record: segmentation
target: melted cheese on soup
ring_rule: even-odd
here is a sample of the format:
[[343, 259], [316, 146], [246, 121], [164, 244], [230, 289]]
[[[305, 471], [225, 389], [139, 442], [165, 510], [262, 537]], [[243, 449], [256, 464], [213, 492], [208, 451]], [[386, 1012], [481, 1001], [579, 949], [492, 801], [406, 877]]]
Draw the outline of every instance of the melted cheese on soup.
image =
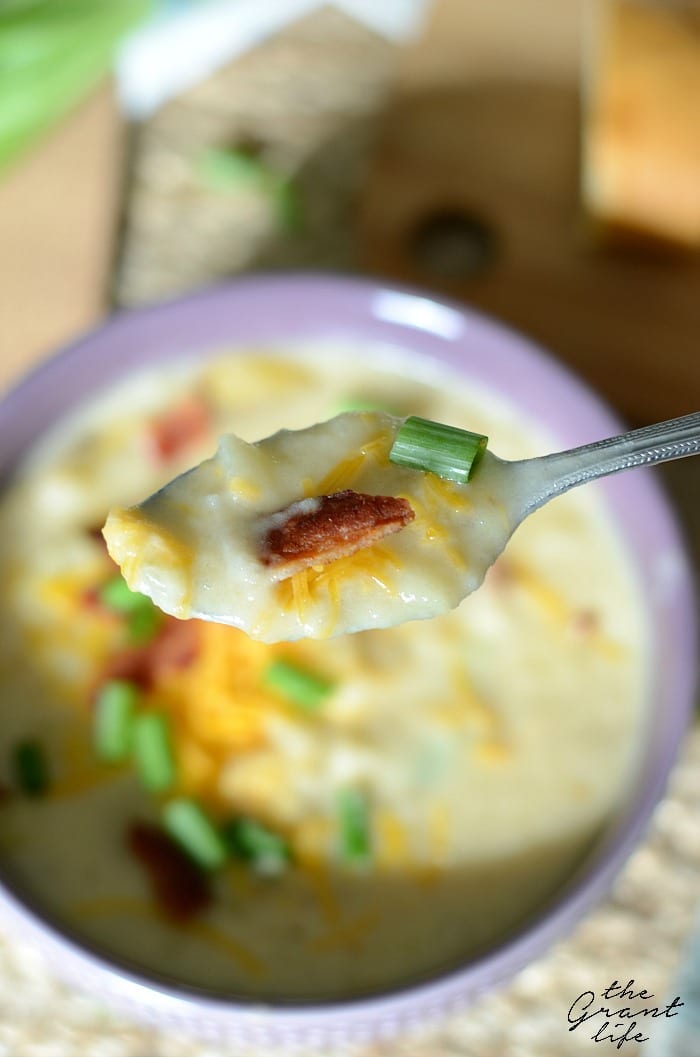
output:
[[[402, 420], [377, 411], [345, 414], [300, 431], [285, 430], [252, 445], [230, 434], [221, 440], [216, 455], [175, 480], [139, 506], [111, 512], [104, 531], [109, 549], [131, 588], [149, 595], [163, 611], [182, 618], [200, 617], [239, 627], [255, 638], [270, 642], [308, 637], [321, 638], [435, 616], [454, 607], [480, 584], [514, 528], [503, 465], [487, 452], [472, 482], [465, 486], [392, 464], [388, 456]], [[262, 560], [262, 538], [267, 526], [291, 507], [313, 510], [318, 497], [332, 496], [346, 488], [365, 496], [391, 496], [406, 501], [414, 518], [399, 531], [330, 562], [321, 557], [288, 576]]]
[[[324, 347], [282, 355], [256, 351], [137, 374], [79, 411], [38, 443], [0, 502], [0, 601], [5, 619], [0, 644], [0, 857], [4, 875], [90, 942], [155, 972], [225, 993], [312, 999], [398, 985], [491, 947], [544, 908], [567, 881], [622, 799], [635, 769], [644, 728], [646, 640], [636, 582], [594, 487], [564, 496], [527, 519], [477, 591], [458, 608], [434, 619], [328, 639], [269, 644], [227, 625], [166, 618], [147, 630], [104, 600], [118, 575], [98, 532], [111, 506], [127, 507], [215, 452], [215, 438], [230, 431], [247, 440], [328, 418], [349, 401], [386, 406], [398, 416], [414, 412], [484, 432], [506, 458], [531, 455], [556, 445], [514, 408], [446, 371], [433, 372], [406, 353]], [[290, 860], [271, 878], [235, 856], [205, 878], [208, 902], [189, 892], [190, 915], [180, 921], [169, 916], [144, 860], [144, 844], [162, 829], [164, 808], [181, 798], [193, 798], [217, 828], [243, 817], [284, 839]], [[139, 714], [157, 713], [168, 727], [175, 767], [172, 786], [155, 796], [144, 787], [131, 757], [116, 765], [95, 758], [95, 694], [115, 676], [137, 687]], [[267, 675], [279, 661], [312, 673], [328, 690], [315, 704], [294, 702]], [[14, 764], [18, 745], [29, 740], [41, 745], [50, 782], [42, 796], [23, 795]], [[369, 443], [379, 417], [360, 415], [341, 420]], [[408, 540], [414, 521], [387, 541]], [[326, 465], [337, 466], [341, 443]]]

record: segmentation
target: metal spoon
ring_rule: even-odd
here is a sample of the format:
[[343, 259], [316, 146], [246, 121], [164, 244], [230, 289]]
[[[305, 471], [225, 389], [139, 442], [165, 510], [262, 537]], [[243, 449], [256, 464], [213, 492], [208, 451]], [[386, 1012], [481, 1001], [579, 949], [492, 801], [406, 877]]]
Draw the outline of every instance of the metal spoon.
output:
[[[327, 579], [301, 602], [280, 600], [278, 577], [268, 558], [266, 535], [271, 521], [285, 527], [285, 555], [300, 540], [294, 571], [307, 567], [324, 576], [332, 546], [320, 553], [309, 542], [322, 538], [344, 545], [358, 526], [353, 504], [350, 525], [343, 518], [348, 504], [324, 502], [334, 496], [298, 499], [308, 467], [304, 459], [320, 450], [331, 459], [356, 449], [383, 429], [398, 433], [403, 421], [378, 412], [382, 422], [375, 422], [370, 414], [337, 416], [344, 422], [319, 423], [292, 436], [282, 431], [251, 446], [232, 436], [223, 439], [217, 455], [172, 482], [137, 508], [112, 512], [104, 529], [110, 554], [122, 567], [130, 588], [149, 595], [160, 608], [179, 617], [197, 617], [240, 627], [253, 637], [271, 642], [302, 637], [322, 637], [370, 628], [385, 627], [446, 612], [477, 587], [520, 523], [539, 506], [576, 486], [622, 470], [700, 453], [700, 412], [566, 451], [519, 461], [506, 461], [486, 450], [468, 485], [468, 511], [451, 489], [435, 491], [428, 474], [371, 460], [353, 482], [354, 492], [334, 494], [336, 500], [354, 495], [357, 502], [406, 493], [409, 501], [425, 508], [444, 531], [438, 542], [428, 542], [424, 524], [414, 533], [407, 521], [397, 523], [398, 556], [390, 572], [393, 588], [360, 564], [347, 568], [332, 590]], [[236, 497], [226, 483], [240, 473], [251, 474], [251, 465], [269, 485], [261, 505]], [[371, 546], [378, 538], [372, 520], [353, 536], [353, 552]], [[275, 502], [292, 495], [291, 506]]]
[[571, 449], [521, 461], [497, 460], [508, 477], [512, 503], [511, 508], [517, 524], [545, 503], [575, 487], [593, 480], [635, 467], [655, 464], [700, 454], [700, 411], [681, 417], [627, 432], [621, 435]]

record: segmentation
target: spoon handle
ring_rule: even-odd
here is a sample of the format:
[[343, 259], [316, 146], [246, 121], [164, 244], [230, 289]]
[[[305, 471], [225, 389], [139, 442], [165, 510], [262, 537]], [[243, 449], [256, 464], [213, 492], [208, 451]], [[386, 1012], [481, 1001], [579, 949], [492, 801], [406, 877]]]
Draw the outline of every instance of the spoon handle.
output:
[[630, 468], [673, 460], [700, 453], [700, 411], [685, 416], [645, 427], [569, 450], [540, 457], [518, 464], [525, 469], [527, 463], [530, 490], [522, 516], [527, 515], [549, 500], [583, 483]]

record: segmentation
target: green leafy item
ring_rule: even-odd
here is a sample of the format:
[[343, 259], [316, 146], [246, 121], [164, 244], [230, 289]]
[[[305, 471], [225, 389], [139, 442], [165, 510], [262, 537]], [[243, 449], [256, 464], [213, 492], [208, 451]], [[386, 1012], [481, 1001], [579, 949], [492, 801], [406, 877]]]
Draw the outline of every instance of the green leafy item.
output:
[[144, 644], [156, 636], [163, 622], [163, 614], [146, 595], [131, 590], [120, 574], [105, 582], [99, 592], [100, 601], [105, 607], [125, 618], [129, 640], [135, 645]]
[[133, 728], [133, 755], [138, 773], [145, 787], [155, 793], [165, 792], [173, 785], [176, 775], [175, 762], [171, 742], [170, 726], [167, 715], [157, 712], [145, 712], [136, 718]]
[[315, 712], [323, 705], [333, 692], [335, 684], [324, 677], [293, 662], [280, 658], [275, 658], [263, 672], [263, 683], [295, 706], [309, 712]]
[[359, 865], [367, 862], [371, 855], [371, 819], [368, 798], [362, 789], [347, 786], [337, 792], [337, 809], [339, 832], [339, 850], [341, 859], [349, 864]]
[[270, 200], [281, 228], [290, 233], [300, 232], [304, 223], [304, 212], [297, 185], [292, 178], [280, 175], [272, 166], [251, 150], [243, 147], [212, 147], [201, 152], [197, 159], [197, 170], [202, 181], [214, 190], [232, 191], [242, 188], [248, 188], [259, 191]]
[[207, 870], [214, 870], [224, 865], [228, 857], [228, 850], [225, 841], [214, 823], [196, 801], [185, 797], [169, 801], [163, 808], [163, 820], [166, 831], [198, 865]]
[[108, 763], [116, 763], [124, 761], [130, 754], [132, 746], [133, 730], [136, 711], [140, 701], [139, 689], [130, 681], [114, 679], [108, 681], [100, 688], [95, 702], [94, 735], [95, 749], [99, 758]]
[[248, 862], [258, 873], [271, 875], [282, 872], [286, 867], [290, 859], [290, 850], [285, 838], [274, 832], [255, 819], [244, 817], [229, 820], [222, 828], [224, 840], [234, 856]]
[[39, 796], [46, 792], [49, 786], [48, 768], [44, 749], [39, 741], [32, 739], [28, 739], [21, 742], [15, 747], [13, 755], [13, 767], [16, 781], [22, 792], [28, 796]]
[[1, 0], [0, 10], [0, 170], [16, 158], [93, 89], [110, 69], [115, 50], [121, 38], [150, 12], [153, 0]]

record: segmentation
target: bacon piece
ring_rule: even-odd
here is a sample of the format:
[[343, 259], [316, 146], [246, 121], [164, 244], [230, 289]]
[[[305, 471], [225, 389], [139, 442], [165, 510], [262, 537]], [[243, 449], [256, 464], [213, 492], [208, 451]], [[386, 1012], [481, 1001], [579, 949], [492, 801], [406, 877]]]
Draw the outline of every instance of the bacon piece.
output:
[[156, 826], [143, 822], [133, 822], [128, 830], [127, 840], [130, 851], [145, 868], [148, 873], [154, 896], [160, 909], [170, 920], [183, 921], [203, 910], [211, 901], [211, 894], [207, 879], [203, 872], [169, 836]]
[[151, 659], [147, 647], [128, 647], [121, 650], [108, 660], [96, 686], [95, 694], [103, 683], [112, 680], [125, 680], [134, 684], [142, 690], [146, 691], [151, 689], [153, 685]]
[[132, 682], [143, 690], [150, 690], [164, 678], [176, 671], [186, 668], [196, 657], [199, 646], [199, 622], [191, 620], [185, 621], [167, 617], [155, 639], [140, 646], [126, 647], [108, 660], [100, 682], [113, 679], [123, 679]]
[[199, 649], [199, 622], [192, 620], [183, 620], [172, 618], [166, 621], [163, 628], [153, 644], [152, 670], [155, 682], [187, 667], [195, 660]]
[[150, 423], [147, 436], [150, 445], [158, 462], [166, 462], [180, 455], [189, 447], [204, 437], [209, 426], [210, 418], [209, 409], [203, 399], [192, 394], [153, 419]]
[[262, 563], [275, 571], [279, 580], [288, 577], [304, 567], [327, 563], [351, 554], [401, 529], [415, 518], [415, 513], [406, 499], [394, 497], [363, 494], [348, 489], [332, 494], [295, 502], [285, 509], [270, 516], [263, 521], [259, 553]]
[[95, 612], [101, 615], [116, 618], [116, 614], [103, 605], [100, 595], [100, 587], [93, 585], [81, 591], [80, 598], [80, 604], [83, 609]]
[[583, 609], [573, 614], [571, 621], [571, 628], [574, 633], [583, 636], [592, 634], [600, 629], [600, 616], [596, 611], [589, 609]]

